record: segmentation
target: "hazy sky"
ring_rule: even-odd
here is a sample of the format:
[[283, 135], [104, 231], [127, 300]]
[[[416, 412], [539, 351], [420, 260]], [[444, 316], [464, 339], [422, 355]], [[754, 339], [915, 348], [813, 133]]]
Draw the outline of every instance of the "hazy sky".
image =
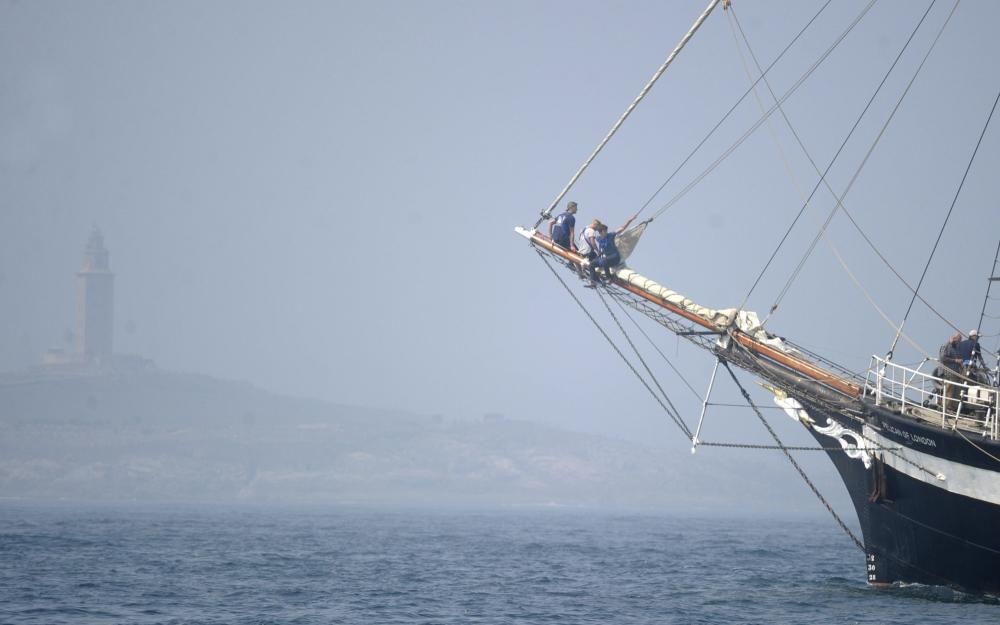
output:
[[[642, 440], [677, 440], [677, 433], [512, 227], [531, 224], [561, 189], [705, 6], [706, 2], [3, 2], [0, 6], [0, 369], [17, 369], [36, 362], [73, 327], [75, 273], [92, 224], [103, 230], [116, 276], [116, 349], [153, 358], [160, 367], [247, 380], [273, 391], [461, 418], [492, 412]], [[844, 203], [898, 270], [916, 283], [998, 91], [1000, 2], [964, 1]], [[777, 115], [650, 227], [630, 265], [710, 307], [737, 306], [744, 296], [817, 178]], [[749, 85], [729, 14], [718, 10], [568, 197], [579, 202], [581, 221], [596, 216], [614, 225], [639, 208]], [[881, 0], [784, 107], [812, 156], [825, 168], [928, 4]], [[959, 198], [922, 291], [964, 330], [976, 324], [1000, 231], [997, 178], [1000, 161], [1000, 121], [994, 119]], [[768, 327], [857, 370], [889, 347], [893, 332], [821, 242]], [[954, 3], [938, 2], [829, 177], [838, 192], [846, 186]], [[819, 9], [821, 2], [735, 2], [736, 14], [762, 64], [768, 64]], [[885, 313], [898, 322], [909, 296], [840, 215], [828, 236]], [[784, 93], [863, 9], [864, 1], [834, 2], [768, 78]], [[766, 312], [833, 204], [824, 189], [749, 302], [749, 307]], [[751, 98], [651, 205], [661, 207], [760, 117], [759, 104]], [[658, 344], [702, 393], [712, 360], [661, 332]], [[758, 429], [749, 413], [719, 410], [709, 416], [711, 439], [743, 438]], [[934, 354], [949, 329], [918, 307], [906, 330]], [[698, 400], [665, 368], [662, 380], [689, 420], [697, 416]], [[1000, 324], [987, 318], [983, 334], [996, 334]], [[806, 436], [783, 417], [782, 431]]]

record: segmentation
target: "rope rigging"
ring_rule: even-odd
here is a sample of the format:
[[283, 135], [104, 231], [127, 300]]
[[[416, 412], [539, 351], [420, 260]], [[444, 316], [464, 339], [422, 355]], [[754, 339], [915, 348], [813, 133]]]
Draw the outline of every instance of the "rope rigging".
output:
[[[952, 214], [983, 140], [1000, 100], [1000, 90], [998, 92], [992, 107], [974, 148], [953, 198], [929, 256], [908, 307], [900, 326], [900, 333], [911, 311], [918, 292], [925, 278], [943, 234]], [[889, 359], [899, 338], [898, 332], [888, 352]]]
[[991, 278], [987, 282], [987, 287], [982, 308], [980, 317], [976, 327], [977, 329], [981, 329], [983, 319], [986, 315], [986, 309], [990, 296], [991, 287], [995, 281], [992, 277], [996, 275], [998, 262], [1000, 262], [1000, 241], [998, 241], [998, 245], [994, 260], [990, 274]]
[[733, 381], [737, 385], [747, 404], [751, 407], [758, 418], [792, 465], [815, 495], [826, 508], [841, 528], [861, 550], [865, 550], [864, 545], [840, 517], [814, 484], [808, 477], [805, 472], [791, 454], [788, 448], [782, 442], [761, 412], [756, 407], [749, 393], [740, 382], [727, 361], [723, 360], [723, 364]]
[[[739, 366], [768, 379], [767, 369], [753, 363], [761, 361], [758, 356], [736, 342], [731, 342], [738, 351], [720, 360], [735, 381], [745, 399], [775, 441], [776, 445], [762, 445], [746, 443], [726, 443], [697, 441], [699, 445], [724, 448], [740, 448], [762, 450], [781, 450], [806, 483], [835, 519], [856, 544], [860, 543], [811, 481], [789, 452], [795, 450], [848, 451], [844, 446], [834, 448], [816, 447], [791, 447], [784, 445], [745, 389], [739, 382], [729, 364], [730, 359], [740, 355]], [[604, 298], [600, 296], [605, 306], [669, 404], [665, 403], [628, 359], [548, 260], [545, 253], [536, 248], [538, 255], [578, 306], [662, 408], [671, 418], [687, 440], [692, 438], [692, 433], [672, 404], [651, 370]], [[853, 433], [868, 444], [864, 448], [873, 451], [885, 451], [902, 462], [935, 479], [945, 479], [942, 475], [923, 466], [900, 453], [901, 447], [885, 447], [865, 434], [863, 428]], [[831, 405], [825, 409], [836, 411], [863, 426], [870, 426], [862, 415]], [[606, 284], [598, 287], [617, 301], [619, 288]], [[821, 406], [828, 402], [817, 396], [810, 399]], [[711, 350], [710, 346], [692, 336], [686, 337]], [[805, 389], [800, 389], [800, 393], [809, 396]], [[972, 445], [981, 450], [978, 445]]]
[[[893, 330], [899, 332], [906, 341], [927, 359], [934, 359], [934, 355], [902, 332], [900, 327], [882, 309], [853, 273], [845, 260], [830, 240], [823, 236], [827, 226], [838, 209], [845, 215], [869, 247], [895, 276], [913, 294], [915, 290], [890, 263], [861, 227], [843, 201], [910, 90], [958, 8], [960, 0], [956, 0], [908, 83], [843, 193], [838, 196], [821, 172], [782, 107], [778, 108], [786, 124], [808, 161], [820, 176], [820, 180], [834, 198], [836, 204], [807, 251], [787, 281], [763, 322], [764, 325], [783, 300], [820, 238], [825, 239], [836, 259], [850, 278], [877, 312]], [[775, 101], [777, 97], [765, 75], [734, 10], [729, 13], [731, 22], [740, 33], [743, 43], [761, 76], [757, 80], [762, 80]], [[958, 326], [942, 314], [929, 302], [917, 294], [924, 306], [955, 331], [959, 331]], [[931, 2], [921, 21], [925, 18], [936, 2]], [[806, 199], [803, 209], [808, 205], [810, 199]]]
[[[547, 209], [543, 211], [534, 226], [535, 230], [545, 220], [549, 218], [555, 208], [618, 130], [639, 103], [647, 94], [698, 29], [719, 2], [719, 0], [710, 0], [707, 7], [657, 70], [652, 77], [612, 127], [608, 133], [560, 192]], [[725, 0], [727, 8], [730, 0]]]
[[[692, 439], [692, 433], [682, 419], [667, 395], [603, 295], [598, 291], [598, 296], [636, 354], [645, 369], [660, 391], [666, 404], [641, 375], [563, 279], [541, 251], [537, 249], [539, 256], [564, 288], [638, 379], [671, 418], [687, 439]], [[781, 450], [792, 465], [816, 496], [851, 539], [863, 550], [864, 546], [833, 509], [791, 454], [792, 450], [838, 450], [842, 448], [793, 447], [785, 446], [761, 412], [753, 402], [747, 390], [743, 387], [725, 359], [719, 361], [724, 365], [745, 399], [776, 443], [774, 446], [766, 445], [727, 443], [698, 443], [710, 446], [724, 448], [739, 448], [763, 450]], [[610, 294], [614, 289], [610, 286], [604, 285], [599, 287]]]
[[[766, 70], [762, 68], [734, 11], [729, 24], [736, 25], [760, 75], [740, 101], [762, 81], [774, 103], [743, 136], [647, 221], [646, 224], [665, 212], [733, 152], [777, 110], [819, 178], [738, 308], [718, 311], [699, 306], [678, 293], [625, 268], [609, 271], [607, 281], [597, 281], [591, 287], [633, 352], [632, 358], [571, 288], [549, 255], [583, 277], [582, 269], [589, 267], [583, 256], [567, 251], [566, 244], [518, 227], [517, 231], [531, 240], [539, 256], [559, 282], [634, 375], [692, 445], [720, 448], [780, 451], [849, 538], [862, 552], [866, 547], [819, 490], [796, 459], [794, 451], [827, 451], [841, 470], [842, 462], [858, 461], [849, 475], [862, 476], [861, 486], [844, 471], [844, 480], [855, 502], [866, 495], [859, 488], [870, 488], [869, 503], [891, 502], [896, 495], [886, 485], [886, 467], [933, 485], [946, 480], [946, 476], [927, 467], [940, 467], [945, 472], [961, 473], [936, 454], [911, 454], [916, 449], [893, 427], [887, 413], [920, 420], [922, 409], [908, 411], [905, 390], [900, 403], [890, 391], [887, 407], [877, 401], [870, 377], [827, 366], [830, 362], [758, 328], [767, 323], [770, 313], [757, 325], [756, 315], [742, 311], [822, 185], [834, 198], [834, 205], [774, 300], [772, 314], [788, 295], [822, 238], [829, 246], [844, 269], [874, 307], [897, 332], [886, 359], [890, 359], [901, 337], [926, 357], [916, 367], [917, 372], [928, 360], [936, 360], [902, 332], [917, 298], [952, 327], [955, 327], [918, 294], [1000, 100], [998, 93], [916, 287], [909, 286], [875, 246], [846, 208], [845, 200], [883, 138], [958, 7], [956, 1], [853, 174], [839, 194], [827, 179], [938, 1], [931, 0], [838, 148], [822, 172], [781, 106], [813, 73], [864, 17], [877, 0], [871, 0], [855, 20], [780, 99], [765, 76], [795, 42], [795, 39]], [[749, 407], [769, 434], [774, 444], [700, 441], [706, 407], [735, 405], [709, 401], [715, 379], [715, 370], [703, 399], [627, 310], [630, 307], [699, 346], [711, 350], [717, 361], [723, 365]], [[897, 326], [876, 304], [834, 246], [827, 232], [838, 211], [842, 211], [872, 250], [913, 294], [902, 322]], [[623, 313], [703, 405], [694, 435], [619, 316]], [[803, 425], [818, 441], [818, 446], [786, 446], [763, 414], [764, 408], [782, 410]], [[670, 57], [546, 211], [534, 229], [549, 215], [670, 62]], [[763, 379], [761, 384], [775, 394], [778, 407], [758, 406], [740, 381], [731, 364]], [[646, 202], [638, 212], [643, 212], [735, 108], [728, 113]], [[986, 449], [960, 432], [957, 415], [953, 429], [968, 444], [1000, 463], [994, 450]], [[868, 533], [868, 509], [856, 503], [860, 520]], [[977, 330], [986, 316], [986, 305], [992, 298], [988, 286]], [[698, 27], [719, 0], [713, 0], [689, 34]], [[1000, 261], [1000, 245], [994, 262], [994, 275]], [[846, 453], [851, 460], [845, 460], [834, 454]], [[979, 548], [990, 548], [973, 542], [968, 543]], [[619, 310], [615, 311], [609, 300], [614, 300]], [[927, 385], [913, 387], [925, 392]], [[974, 431], [967, 422], [961, 426]], [[739, 312], [739, 321], [730, 310]], [[944, 390], [939, 397], [950, 397]], [[686, 40], [671, 55], [673, 57]]]
[[[858, 167], [850, 183], [843, 193], [838, 197], [806, 148], [800, 136], [789, 120], [783, 108], [778, 108], [786, 124], [807, 159], [827, 189], [836, 201], [834, 212], [839, 208], [848, 219], [869, 247], [895, 276], [912, 294], [915, 290], [890, 263], [862, 228], [843, 202], [844, 198], [858, 176], [864, 164]], [[919, 65], [910, 80], [906, 88], [868, 153], [870, 155], [907, 94], [960, 4], [956, 0]], [[830, 240], [824, 237], [833, 254], [844, 270], [877, 312], [893, 330], [900, 331], [899, 327], [879, 306], [850, 269], [847, 263]], [[764, 325], [784, 298], [818, 239], [822, 237], [826, 225], [825, 223], [808, 251], [788, 280], [764, 321]], [[730, 20], [739, 31], [745, 46], [755, 64], [758, 71], [763, 74], [760, 64], [741, 25], [735, 10], [730, 13]], [[918, 296], [926, 308], [954, 330], [958, 331], [957, 325], [945, 317], [929, 302], [922, 297]], [[928, 358], [934, 358], [929, 352], [903, 333], [903, 338], [919, 352]], [[774, 99], [778, 99], [766, 78], [762, 75], [765, 85]]]
[[[660, 394], [656, 393], [646, 380], [631, 363], [605, 330], [563, 279], [541, 251], [536, 250], [549, 269], [597, 329], [662, 408], [671, 418], [687, 439], [692, 439], [692, 432], [683, 420], [679, 412], [659, 382], [655, 374], [649, 366], [601, 291], [607, 293], [621, 307], [621, 303], [615, 295], [615, 289], [608, 285], [603, 285], [595, 289], [600, 300], [630, 346]], [[778, 446], [740, 443], [703, 442], [699, 440], [698, 444], [722, 448], [739, 448], [765, 450], [786, 450], [833, 451], [842, 450], [842, 447], [828, 448], [811, 446], [807, 447], [785, 447], [778, 441]], [[759, 408], [753, 406], [759, 415]], [[635, 323], [626, 312], [627, 317]]]
[[[934, 48], [958, 6], [958, 0], [956, 0], [951, 11], [939, 30], [934, 40], [914, 74], [893, 111], [883, 126], [882, 130], [873, 144], [865, 158], [857, 169], [851, 181], [840, 196], [833, 190], [826, 177], [822, 175], [817, 164], [805, 146], [800, 136], [791, 123], [783, 108], [779, 109], [787, 126], [810, 164], [819, 176], [821, 181], [833, 197], [836, 202], [835, 212], [837, 208], [844, 212], [849, 218], [864, 239], [875, 252], [892, 271], [898, 275], [881, 253], [870, 240], [847, 210], [843, 202], [844, 199], [860, 173], [865, 163], [887, 127], [906, 94], [909, 90], [930, 54]], [[815, 240], [813, 244], [800, 262], [782, 290], [771, 309], [772, 313], [777, 308], [795, 279], [815, 245]], [[760, 65], [736, 14], [733, 10], [731, 21], [735, 22], [745, 45], [759, 72], [760, 72]], [[826, 239], [828, 244], [846, 270], [850, 272], [842, 258], [830, 240]], [[769, 82], [765, 78], [764, 82], [772, 97], [777, 98]], [[820, 238], [827, 228], [825, 223], [816, 238]], [[928, 13], [934, 3], [928, 6]], [[875, 306], [881, 315], [882, 310]], [[865, 297], [869, 296], [865, 290]], [[923, 16], [926, 17], [927, 11]], [[808, 204], [808, 198], [805, 203]]]
[[[646, 381], [631, 364], [613, 341], [573, 292], [544, 255], [539, 251], [540, 256], [562, 285], [618, 354], [680, 429], [687, 439], [692, 438], [692, 433], [681, 417], [679, 412], [632, 340], [624, 326], [611, 308], [606, 298], [600, 291], [606, 291], [610, 296], [613, 290], [608, 286], [602, 286], [596, 289], [598, 297], [641, 363], [647, 374], [661, 394], [656, 394]], [[844, 448], [839, 446], [830, 448], [813, 446], [791, 447], [780, 445], [765, 445], [746, 443], [704, 442], [699, 440], [699, 446], [703, 445], [711, 447], [768, 450], [835, 451], [840, 451]], [[622, 309], [625, 314], [648, 339], [649, 337], [633, 319]], [[620, 308], [622, 304], [616, 298], [612, 298]], [[706, 405], [727, 405], [721, 404], [707, 403]], [[731, 406], [738, 406], [735, 404], [727, 404]], [[755, 405], [754, 410], [760, 410]], [[695, 391], [696, 397], [701, 398]]]
[[690, 437], [690, 430], [683, 421], [678, 410], [662, 387], [636, 346], [602, 294], [597, 290], [597, 295], [628, 343], [662, 396], [664, 400], [669, 406], [668, 414], [676, 418], [677, 422], [681, 423], [686, 434]]
[[690, 160], [736, 110], [747, 96], [753, 92], [756, 85], [785, 55], [825, 10], [833, 0], [828, 0], [785, 47], [762, 74], [737, 100], [730, 108], [689, 153], [668, 177], [646, 201], [640, 208], [637, 214], [642, 213], [685, 166]]
[[686, 438], [690, 438], [690, 431], [678, 414], [665, 404], [636, 369], [603, 328], [550, 263], [544, 254], [536, 249], [541, 259], [576, 303], [632, 372], [668, 415], [675, 424], [684, 434]]
[[[763, 450], [815, 451], [833, 452], [850, 451], [861, 451], [869, 449], [884, 450], [899, 450], [899, 447], [887, 448], [889, 447], [880, 447], [876, 448], [868, 447], [865, 448], [852, 446], [843, 447], [839, 445], [834, 447], [810, 446], [765, 445], [763, 444], [739, 443], [711, 442], [699, 441], [698, 446], [700, 447], [704, 446], [722, 448], [729, 448]], [[742, 409], [747, 407], [741, 405]]]
[[655, 343], [652, 339], [627, 311], [624, 306], [617, 298], [613, 298], [618, 307], [634, 326], [643, 336], [651, 346], [661, 357], [699, 401], [703, 399], [698, 392], [679, 370]]
[[[917, 24], [893, 61], [852, 126], [813, 188], [808, 197], [781, 239], [755, 281], [747, 293], [740, 307], [745, 306], [750, 297], [764, 276], [818, 190], [858, 128], [916, 34], [936, 1], [932, 0]], [[779, 299], [783, 296], [814, 248], [818, 239], [827, 228], [843, 198], [853, 184], [885, 130], [885, 125], [866, 155], [843, 195], [837, 197], [837, 204], [824, 223], [818, 235], [812, 242], [808, 250], [793, 273]], [[775, 106], [780, 108], [780, 101]], [[777, 307], [777, 302], [772, 309]], [[889, 120], [893, 119], [891, 114]]]
[[[864, 433], [864, 426], [872, 427], [861, 414], [854, 414], [849, 410], [844, 410], [837, 406], [830, 403], [817, 395], [811, 395], [804, 389], [799, 389], [798, 394], [826, 410], [837, 412], [858, 424], [859, 430], [854, 433], [865, 440], [869, 448], [885, 450], [901, 462], [909, 465], [927, 475], [936, 479], [940, 479], [940, 474], [918, 463], [899, 453], [893, 448], [882, 447], [879, 443]], [[734, 342], [733, 346], [739, 350], [739, 367], [761, 376], [764, 380], [769, 378], [768, 370], [760, 364], [760, 359], [757, 355]]]
[[831, 54], [857, 25], [873, 6], [876, 0], [871, 0], [851, 23], [797, 81], [788, 89], [775, 106], [773, 106], [763, 115], [742, 135], [714, 161], [665, 204], [653, 214], [650, 221], [657, 218], [679, 201], [750, 137], [767, 119], [777, 108], [777, 104], [781, 104], [797, 91], [802, 85]]

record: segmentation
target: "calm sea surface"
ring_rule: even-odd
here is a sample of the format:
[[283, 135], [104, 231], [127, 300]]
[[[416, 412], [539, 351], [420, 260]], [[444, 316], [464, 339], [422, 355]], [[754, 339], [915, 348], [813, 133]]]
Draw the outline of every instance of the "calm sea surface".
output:
[[830, 520], [694, 519], [584, 512], [535, 511], [483, 513], [188, 507], [88, 507], [0, 502], [0, 622], [21, 624], [156, 623], [442, 624], [501, 623], [524, 624], [767, 623], [957, 624], [1000, 623], [1000, 607], [996, 601], [920, 586], [875, 591], [865, 586], [863, 556]]

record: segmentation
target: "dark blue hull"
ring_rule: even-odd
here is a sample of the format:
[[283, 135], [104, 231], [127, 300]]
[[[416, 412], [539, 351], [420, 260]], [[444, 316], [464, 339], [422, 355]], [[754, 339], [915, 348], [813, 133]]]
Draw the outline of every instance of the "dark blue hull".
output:
[[869, 405], [863, 421], [805, 402], [801, 403], [819, 426], [835, 423], [843, 426], [838, 435], [809, 430], [823, 447], [836, 447], [838, 438], [852, 445], [857, 439], [868, 447], [866, 458], [853, 458], [843, 451], [827, 452], [843, 479], [857, 512], [865, 544], [868, 581], [873, 584], [914, 583], [951, 586], [969, 592], [1000, 595], [1000, 511], [995, 490], [1000, 481], [1000, 444], [977, 436], [976, 440]]

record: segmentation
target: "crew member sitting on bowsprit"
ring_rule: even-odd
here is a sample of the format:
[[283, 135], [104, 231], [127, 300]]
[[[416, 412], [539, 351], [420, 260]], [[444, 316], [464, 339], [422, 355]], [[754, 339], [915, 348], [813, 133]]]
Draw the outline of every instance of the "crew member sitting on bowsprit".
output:
[[581, 279], [585, 279], [588, 277], [592, 280], [597, 280], [592, 267], [592, 263], [597, 256], [597, 247], [596, 240], [598, 229], [602, 224], [598, 219], [593, 219], [580, 235], [576, 250], [583, 260], [578, 270]]
[[580, 236], [577, 246], [577, 253], [587, 261], [592, 261], [596, 256], [596, 242], [597, 230], [603, 224], [597, 219], [593, 219], [587, 227], [583, 231]]
[[575, 214], [577, 211], [577, 204], [573, 201], [569, 201], [565, 211], [549, 222], [549, 234], [552, 241], [556, 244], [564, 248], [572, 251], [576, 251], [576, 247], [574, 242]]
[[616, 237], [626, 230], [631, 223], [638, 215], [633, 215], [618, 229], [613, 232], [609, 232], [607, 226], [603, 224], [599, 227], [597, 236], [595, 241], [597, 245], [597, 257], [594, 262], [594, 266], [598, 269], [603, 269], [606, 278], [610, 278], [611, 274], [611, 269], [621, 264], [621, 257], [615, 243]]
[[939, 368], [939, 376], [947, 379], [949, 371], [958, 373], [961, 369], [962, 361], [958, 351], [958, 346], [962, 338], [962, 334], [957, 332], [949, 338], [948, 342], [941, 347], [939, 351], [939, 361], [941, 365]]

